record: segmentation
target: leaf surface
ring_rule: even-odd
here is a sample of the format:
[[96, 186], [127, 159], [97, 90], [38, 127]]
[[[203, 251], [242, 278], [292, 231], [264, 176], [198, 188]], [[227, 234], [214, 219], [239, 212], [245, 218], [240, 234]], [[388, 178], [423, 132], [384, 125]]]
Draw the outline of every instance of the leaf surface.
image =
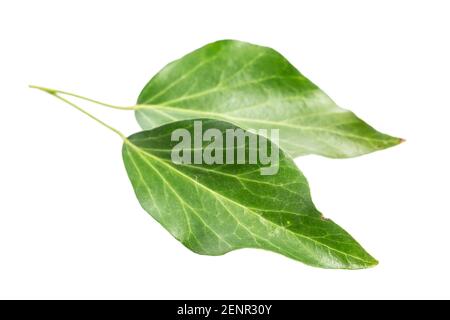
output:
[[137, 119], [142, 129], [151, 129], [166, 123], [178, 120], [200, 118], [213, 118], [233, 123], [245, 129], [280, 128], [280, 146], [293, 157], [309, 154], [316, 154], [333, 158], [344, 158], [357, 156], [390, 147], [398, 144], [403, 140], [378, 132], [360, 119], [353, 113], [338, 106], [320, 89], [305, 77], [280, 54], [272, 49], [243, 42], [230, 40], [224, 40], [209, 44], [171, 63], [161, 70], [145, 87], [138, 98]]
[[[312, 202], [307, 181], [290, 157], [280, 149], [278, 173], [274, 175], [260, 175], [261, 164], [182, 164], [176, 164], [171, 161], [171, 151], [178, 141], [171, 141], [171, 135], [176, 129], [185, 128], [193, 135], [193, 120], [185, 120], [167, 124], [152, 130], [140, 132], [126, 139], [123, 148], [123, 157], [126, 169], [138, 199], [143, 208], [177, 239], [194, 252], [206, 255], [221, 255], [233, 250], [244, 248], [259, 248], [279, 253], [312, 266], [327, 268], [357, 269], [370, 267], [377, 263], [349, 234], [333, 222], [323, 217]], [[222, 121], [203, 119], [203, 130], [214, 128], [220, 130], [225, 142], [227, 129], [236, 129], [235, 125]], [[267, 141], [269, 148], [272, 148], [271, 142]], [[207, 147], [203, 144], [202, 151]]]

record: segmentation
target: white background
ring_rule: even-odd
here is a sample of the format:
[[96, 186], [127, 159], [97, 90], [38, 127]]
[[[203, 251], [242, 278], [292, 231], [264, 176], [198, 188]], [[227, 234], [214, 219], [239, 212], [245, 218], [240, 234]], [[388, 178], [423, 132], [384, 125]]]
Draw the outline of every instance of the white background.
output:
[[[448, 1], [158, 1], [19, 1], [0, 1], [0, 126], [2, 142], [0, 152], [0, 298], [246, 298], [250, 299], [353, 298], [450, 298], [450, 266], [449, 143], [450, 6]], [[46, 94], [26, 88], [30, 83], [68, 90], [115, 104], [132, 105], [145, 82], [167, 63], [207, 43], [224, 38], [238, 39], [272, 47], [279, 51], [342, 106], [350, 109], [381, 131], [405, 138], [407, 142], [397, 147], [354, 159], [333, 160], [312, 156], [297, 159], [298, 164], [310, 181], [313, 197], [319, 209], [350, 232], [381, 263], [373, 269], [358, 271], [321, 270], [306, 266], [277, 254], [249, 249], [233, 252], [221, 257], [199, 256], [187, 250], [141, 209], [126, 175], [121, 158], [121, 141], [113, 134], [88, 118]], [[101, 107], [84, 104], [89, 110], [128, 134], [139, 131], [132, 112], [105, 110]]]

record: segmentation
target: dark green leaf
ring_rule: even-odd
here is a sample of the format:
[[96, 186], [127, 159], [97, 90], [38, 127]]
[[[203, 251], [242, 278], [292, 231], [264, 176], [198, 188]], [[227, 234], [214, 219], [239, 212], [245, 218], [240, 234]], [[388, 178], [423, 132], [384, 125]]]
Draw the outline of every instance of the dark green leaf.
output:
[[339, 107], [322, 91], [304, 76], [281, 55], [272, 49], [238, 41], [224, 40], [207, 45], [171, 63], [162, 70], [145, 86], [138, 99], [137, 120], [143, 129], [150, 129], [176, 120], [200, 118], [213, 118], [233, 123], [243, 128], [280, 128], [280, 146], [293, 157], [308, 154], [316, 154], [334, 158], [343, 158], [356, 156], [393, 146], [402, 140], [378, 132], [349, 111]]
[[[352, 269], [367, 268], [377, 263], [348, 233], [330, 220], [324, 218], [312, 203], [307, 182], [290, 157], [280, 151], [278, 174], [272, 175], [260, 175], [261, 164], [236, 164], [208, 165], [204, 164], [180, 165], [171, 161], [171, 150], [178, 142], [171, 141], [171, 135], [174, 130], [182, 128], [187, 129], [193, 136], [193, 120], [185, 120], [168, 124], [149, 131], [140, 132], [126, 139], [123, 148], [124, 163], [137, 196], [143, 208], [149, 213], [177, 239], [194, 252], [207, 255], [221, 255], [240, 248], [255, 248], [271, 250], [315, 267]], [[215, 128], [220, 130], [225, 140], [225, 129], [235, 129], [235, 125], [217, 120], [203, 120], [203, 129]], [[273, 147], [268, 140], [269, 149]]]

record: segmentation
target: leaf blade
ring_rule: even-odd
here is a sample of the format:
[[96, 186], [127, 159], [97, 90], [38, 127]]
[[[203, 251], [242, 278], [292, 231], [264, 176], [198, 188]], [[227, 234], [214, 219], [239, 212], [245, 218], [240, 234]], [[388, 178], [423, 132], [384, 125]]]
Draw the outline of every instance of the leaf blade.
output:
[[280, 54], [272, 49], [234, 40], [223, 40], [205, 46], [171, 63], [160, 71], [143, 89], [138, 99], [137, 120], [143, 129], [150, 129], [172, 121], [207, 117], [230, 122], [246, 129], [255, 128], [280, 128], [280, 146], [294, 157], [309, 154], [316, 154], [334, 158], [344, 158], [357, 156], [390, 147], [399, 144], [402, 140], [379, 132], [360, 119], [353, 113], [339, 107], [319, 88], [305, 77]]
[[[254, 248], [270, 250], [311, 265], [326, 268], [358, 269], [373, 266], [376, 262], [350, 235], [331, 221], [324, 219], [314, 206], [310, 197], [307, 182], [290, 158], [281, 153], [279, 173], [273, 176], [260, 176], [257, 165], [224, 165], [220, 166], [198, 165], [177, 165], [170, 161], [169, 153], [173, 145], [168, 134], [177, 128], [189, 128], [193, 121], [188, 120], [169, 124], [131, 136], [123, 149], [124, 162], [138, 198], [142, 206], [176, 238], [192, 251], [202, 254], [219, 255], [241, 248]], [[204, 120], [205, 127], [225, 129], [236, 127], [223, 121]]]

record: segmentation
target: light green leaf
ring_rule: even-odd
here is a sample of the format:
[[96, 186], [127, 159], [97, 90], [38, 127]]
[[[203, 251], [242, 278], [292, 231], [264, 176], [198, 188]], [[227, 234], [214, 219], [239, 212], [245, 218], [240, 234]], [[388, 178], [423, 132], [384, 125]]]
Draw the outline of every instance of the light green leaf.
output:
[[276, 128], [280, 129], [280, 146], [293, 157], [309, 154], [316, 154], [334, 158], [353, 157], [390, 147], [399, 144], [402, 140], [378, 132], [349, 111], [339, 107], [321, 90], [304, 76], [279, 53], [269, 48], [238, 41], [226, 40], [209, 44], [169, 64], [150, 80], [139, 96], [136, 117], [142, 129], [150, 129], [176, 120], [200, 118], [211, 118], [227, 121], [246, 129]]
[[[261, 164], [216, 164], [212, 165], [200, 164], [176, 164], [171, 161], [171, 151], [178, 141], [171, 141], [171, 134], [177, 129], [186, 129], [193, 136], [193, 120], [185, 120], [164, 125], [152, 130], [140, 132], [126, 139], [123, 148], [123, 158], [129, 176], [140, 204], [149, 213], [177, 239], [194, 252], [206, 255], [221, 255], [240, 248], [259, 248], [279, 253], [312, 266], [327, 268], [358, 269], [372, 266], [377, 263], [348, 233], [330, 220], [324, 218], [312, 202], [307, 181], [289, 156], [280, 151], [278, 174], [272, 175], [260, 175]], [[217, 120], [202, 120], [205, 131], [211, 128], [219, 129], [225, 141], [225, 129], [236, 129], [235, 125]], [[268, 140], [270, 150], [272, 146]]]

